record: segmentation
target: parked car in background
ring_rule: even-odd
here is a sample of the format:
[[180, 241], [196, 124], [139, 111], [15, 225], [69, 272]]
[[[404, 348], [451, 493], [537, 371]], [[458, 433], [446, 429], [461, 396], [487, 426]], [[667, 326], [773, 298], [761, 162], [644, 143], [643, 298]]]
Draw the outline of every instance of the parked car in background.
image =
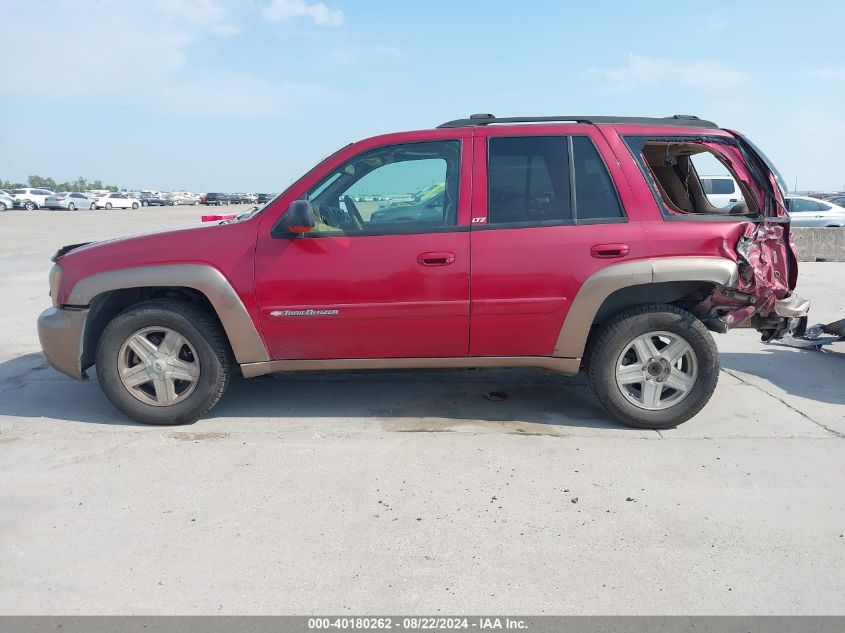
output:
[[145, 207], [152, 206], [166, 206], [170, 204], [168, 200], [157, 195], [150, 193], [141, 192], [139, 199], [141, 206]]
[[174, 206], [181, 205], [199, 205], [199, 197], [192, 193], [184, 191], [171, 192], [168, 198], [169, 203]]
[[14, 204], [14, 200], [11, 196], [10, 193], [4, 190], [0, 190], [0, 212], [13, 208]]
[[257, 202], [257, 194], [253, 193], [247, 193], [243, 195], [246, 202], [252, 204]]
[[220, 193], [206, 193], [206, 199], [205, 204], [209, 206], [220, 206], [230, 204], [230, 199], [226, 194]]
[[721, 208], [727, 207], [743, 201], [743, 196], [735, 180], [729, 175], [700, 175], [699, 178], [701, 182], [702, 188], [708, 200], [714, 207]]
[[230, 204], [244, 204], [249, 202], [249, 200], [246, 195], [247, 194], [241, 193], [234, 193], [229, 195], [229, 200]]
[[115, 208], [126, 209], [130, 208], [134, 209], [138, 209], [141, 205], [140, 201], [129, 197], [125, 194], [121, 193], [109, 193], [109, 194], [96, 200], [95, 208], [100, 209], [104, 208], [109, 209]]
[[257, 196], [256, 202], [260, 204], [265, 204], [269, 202], [274, 196], [274, 194], [268, 193], [259, 193]]
[[804, 196], [788, 195], [786, 199], [786, 206], [790, 216], [792, 225], [798, 227], [845, 227], [845, 207], [834, 204], [827, 200], [823, 201], [815, 198]]
[[825, 201], [833, 204], [845, 207], [845, 195], [840, 194], [836, 194], [825, 199]]
[[87, 195], [81, 192], [59, 192], [46, 198], [44, 206], [50, 209], [67, 209], [71, 211], [81, 209], [90, 209], [92, 210], [96, 208], [96, 198]]
[[45, 201], [47, 197], [53, 195], [54, 192], [46, 189], [38, 188], [19, 188], [11, 191], [11, 195], [13, 199], [15, 208], [23, 208], [27, 210], [33, 210], [44, 206]]
[[202, 204], [206, 204], [207, 197], [207, 193], [202, 193], [204, 194], [200, 194], [199, 199], [199, 203]]

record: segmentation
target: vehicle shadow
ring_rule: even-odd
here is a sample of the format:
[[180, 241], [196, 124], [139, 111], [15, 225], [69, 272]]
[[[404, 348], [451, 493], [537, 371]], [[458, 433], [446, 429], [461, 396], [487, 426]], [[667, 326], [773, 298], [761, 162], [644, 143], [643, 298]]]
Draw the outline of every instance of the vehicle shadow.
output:
[[[503, 370], [461, 370], [280, 374], [252, 379], [234, 378], [225, 396], [206, 418], [212, 419], [229, 418], [276, 419], [281, 423], [294, 419], [331, 419], [332, 424], [346, 425], [354, 418], [358, 427], [372, 419], [380, 428], [397, 431], [447, 431], [466, 424], [489, 424], [493, 430], [529, 434], [558, 434], [555, 428], [577, 427], [606, 428], [627, 431], [601, 410], [582, 375], [571, 378], [539, 370], [521, 369]], [[41, 353], [31, 353], [0, 363], [0, 415], [31, 419], [37, 418], [112, 425], [137, 425], [133, 421], [119, 413], [104, 396], [92, 371], [88, 381], [74, 381], [51, 368]], [[499, 401], [490, 400], [486, 395], [492, 391], [503, 392], [508, 397]]]
[[841, 380], [845, 372], [845, 354], [838, 351], [798, 350], [772, 344], [752, 353], [724, 352], [720, 354], [723, 369], [741, 372], [766, 380], [789, 394], [821, 402], [833, 404], [845, 404], [845, 383]]

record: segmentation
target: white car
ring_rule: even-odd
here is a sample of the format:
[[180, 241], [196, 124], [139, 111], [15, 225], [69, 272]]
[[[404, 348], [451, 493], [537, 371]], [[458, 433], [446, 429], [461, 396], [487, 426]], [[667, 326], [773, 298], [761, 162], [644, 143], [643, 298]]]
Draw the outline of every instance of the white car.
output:
[[788, 195], [786, 199], [786, 206], [790, 216], [792, 226], [801, 227], [845, 227], [845, 207], [840, 206], [829, 202], [806, 196]]
[[95, 209], [96, 202], [96, 198], [87, 196], [86, 194], [79, 192], [60, 192], [48, 197], [45, 200], [44, 207], [51, 209], [57, 209], [61, 208], [70, 210], [85, 209]]
[[171, 193], [168, 198], [169, 203], [172, 205], [196, 205], [200, 204], [200, 197], [189, 192], [183, 191], [177, 191]]
[[0, 191], [0, 212], [10, 209], [14, 206], [14, 200], [8, 192], [4, 191]]
[[714, 206], [720, 208], [731, 206], [744, 200], [742, 193], [734, 179], [729, 175], [700, 175], [699, 177], [704, 191], [710, 203]]
[[117, 208], [128, 209], [128, 208], [137, 209], [141, 206], [139, 201], [129, 197], [123, 193], [110, 193], [97, 199], [95, 204], [95, 208], [100, 209], [104, 208], [107, 209]]
[[38, 188], [20, 188], [11, 190], [11, 196], [14, 200], [14, 207], [23, 208], [27, 210], [33, 210], [44, 206], [45, 201], [48, 196], [52, 196], [54, 192], [46, 189]]

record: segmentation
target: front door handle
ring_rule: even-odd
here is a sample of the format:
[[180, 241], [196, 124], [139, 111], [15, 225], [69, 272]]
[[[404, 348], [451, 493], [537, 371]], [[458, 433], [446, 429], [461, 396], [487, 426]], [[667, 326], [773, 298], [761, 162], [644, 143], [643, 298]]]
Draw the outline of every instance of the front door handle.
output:
[[590, 253], [592, 257], [601, 259], [626, 257], [629, 253], [629, 247], [627, 244], [617, 243], [612, 243], [608, 244], [601, 244], [595, 245], [590, 248]]
[[428, 252], [420, 253], [417, 258], [418, 264], [422, 266], [442, 266], [449, 265], [455, 262], [455, 256], [454, 252], [442, 251], [440, 252]]

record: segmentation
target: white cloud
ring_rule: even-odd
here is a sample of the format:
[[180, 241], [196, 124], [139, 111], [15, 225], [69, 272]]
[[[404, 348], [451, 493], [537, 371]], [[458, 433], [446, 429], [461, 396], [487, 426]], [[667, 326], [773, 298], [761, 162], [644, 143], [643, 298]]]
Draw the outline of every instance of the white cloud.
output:
[[623, 67], [606, 69], [596, 68], [590, 69], [588, 73], [602, 77], [607, 81], [606, 90], [610, 92], [620, 92], [653, 87], [666, 84], [700, 88], [704, 90], [713, 91], [734, 89], [748, 80], [745, 73], [728, 68], [716, 61], [700, 60], [679, 60], [651, 57], [629, 54], [626, 63]]
[[297, 18], [306, 17], [310, 18], [314, 24], [321, 26], [338, 26], [342, 24], [344, 19], [344, 12], [339, 9], [331, 9], [322, 2], [309, 3], [305, 0], [273, 0], [261, 11], [264, 18], [271, 21], [289, 21]]
[[840, 81], [845, 81], [845, 67], [828, 67], [826, 68], [821, 68], [812, 70], [808, 72], [808, 75], [815, 78]]
[[[274, 116], [322, 94], [322, 89], [312, 84], [288, 83], [263, 79], [247, 71], [202, 70], [191, 66], [189, 55], [192, 46], [211, 37], [234, 34], [238, 28], [224, 0], [156, 0], [148, 4], [124, 2], [120, 0], [55, 0], [49, 16], [43, 16], [43, 7], [38, 3], [21, 0], [3, 13], [9, 27], [4, 47], [16, 52], [7, 58], [0, 95], [60, 95], [63, 100], [94, 100], [116, 104], [140, 104], [151, 110], [195, 116], [252, 118]], [[68, 33], [73, 34], [73, 45], [68, 45]], [[49, 91], [45, 87], [45, 77], [49, 77]]]

